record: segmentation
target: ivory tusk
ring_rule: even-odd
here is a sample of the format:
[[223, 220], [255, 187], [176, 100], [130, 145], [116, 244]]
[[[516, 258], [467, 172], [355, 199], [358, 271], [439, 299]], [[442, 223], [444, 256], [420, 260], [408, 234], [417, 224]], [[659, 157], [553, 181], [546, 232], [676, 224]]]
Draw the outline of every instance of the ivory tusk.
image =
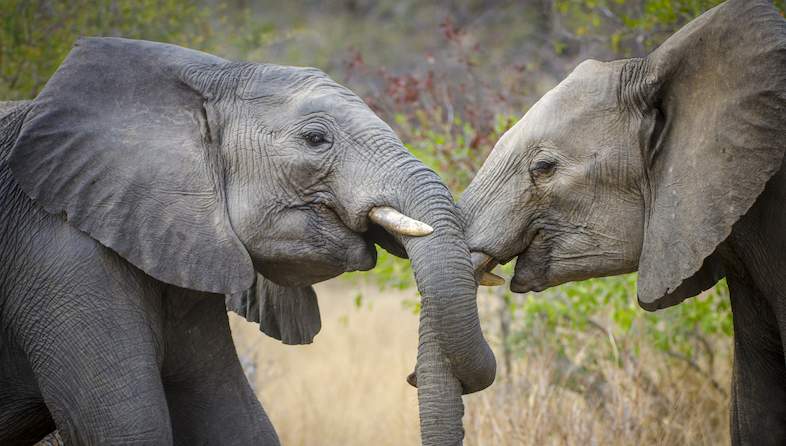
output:
[[433, 228], [427, 224], [411, 218], [390, 207], [384, 206], [372, 208], [368, 215], [371, 221], [381, 226], [390, 233], [395, 234], [417, 237], [429, 235], [433, 232]]
[[481, 272], [478, 282], [480, 285], [485, 286], [493, 287], [500, 286], [505, 284], [505, 279], [497, 275], [490, 272]]
[[479, 284], [483, 286], [499, 286], [505, 284], [505, 279], [488, 271], [494, 267], [496, 263], [492, 257], [480, 252], [472, 252], [471, 255], [472, 264]]

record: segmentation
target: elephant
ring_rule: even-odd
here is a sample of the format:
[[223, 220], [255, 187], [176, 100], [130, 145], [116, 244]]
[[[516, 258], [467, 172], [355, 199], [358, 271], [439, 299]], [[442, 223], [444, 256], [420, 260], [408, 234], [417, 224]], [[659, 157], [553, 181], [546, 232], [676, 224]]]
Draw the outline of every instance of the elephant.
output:
[[353, 270], [368, 270], [376, 264], [375, 244], [411, 261], [422, 299], [419, 351], [416, 367], [423, 444], [459, 444], [463, 435], [461, 394], [479, 391], [494, 382], [495, 359], [480, 329], [475, 298], [477, 286], [464, 233], [463, 218], [441, 178], [408, 152], [394, 132], [356, 95], [317, 69], [229, 61], [209, 54], [164, 43], [95, 37], [80, 39], [35, 100], [4, 104], [0, 125], [0, 444], [31, 444], [57, 427], [67, 444], [278, 444], [277, 434], [243, 374], [230, 336], [226, 306], [261, 324], [262, 330], [286, 343], [309, 343], [319, 329], [319, 315], [312, 284]]
[[637, 300], [643, 309], [653, 311], [672, 306], [711, 287], [725, 276], [730, 290], [734, 337], [734, 355], [730, 422], [733, 444], [786, 444], [786, 365], [783, 340], [786, 332], [786, 172], [782, 161], [786, 147], [786, 22], [770, 2], [759, 0], [730, 0], [704, 13], [682, 28], [646, 57], [604, 62], [584, 60], [561, 83], [542, 97], [497, 143], [458, 203], [467, 217], [467, 238], [476, 272], [487, 275], [495, 265], [517, 259], [510, 289], [520, 293], [542, 290], [566, 282], [638, 271]]

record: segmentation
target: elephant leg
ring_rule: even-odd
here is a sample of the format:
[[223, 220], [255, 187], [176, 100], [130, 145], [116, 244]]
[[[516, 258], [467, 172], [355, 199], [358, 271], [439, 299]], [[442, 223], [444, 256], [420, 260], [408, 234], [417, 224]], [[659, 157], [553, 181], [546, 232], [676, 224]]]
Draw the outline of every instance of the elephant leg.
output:
[[55, 425], [44, 402], [32, 371], [23, 352], [16, 346], [5, 341], [0, 334], [0, 445], [33, 444], [44, 437], [55, 429]]
[[137, 444], [166, 445], [172, 442], [170, 421], [153, 342], [150, 335], [140, 326], [125, 329], [121, 336], [115, 323], [110, 325], [101, 320], [90, 320], [97, 315], [89, 315], [69, 321], [59, 321], [41, 326], [39, 339], [29, 345], [34, 371], [39, 380], [42, 395], [66, 444]]
[[770, 305], [761, 293], [746, 282], [729, 278], [734, 329], [734, 362], [732, 382], [731, 421], [732, 445], [778, 445], [786, 443], [786, 365], [780, 332], [775, 315]]
[[165, 298], [166, 313], [165, 330], [167, 356], [163, 365], [164, 384], [171, 416], [175, 444], [268, 445], [277, 446], [279, 442], [276, 432], [250, 386], [240, 364], [231, 335], [223, 296], [184, 290], [172, 287]]
[[[101, 444], [137, 444], [166, 445], [172, 442], [171, 426], [160, 371], [162, 360], [160, 311], [161, 287], [141, 272], [90, 241], [84, 249], [68, 251], [73, 261], [66, 273], [57, 263], [22, 271], [28, 274], [38, 274], [16, 282], [18, 289], [4, 316], [14, 321], [11, 327], [12, 339], [24, 352], [38, 383], [41, 394], [66, 444], [92, 445]], [[58, 259], [58, 254], [52, 253], [47, 259]]]

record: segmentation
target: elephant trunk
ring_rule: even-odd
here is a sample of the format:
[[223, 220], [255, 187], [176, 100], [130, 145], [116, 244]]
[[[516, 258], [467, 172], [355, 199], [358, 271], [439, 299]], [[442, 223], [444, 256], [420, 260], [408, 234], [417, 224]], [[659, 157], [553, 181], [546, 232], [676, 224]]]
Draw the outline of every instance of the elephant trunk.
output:
[[415, 372], [418, 389], [422, 445], [454, 445], [462, 443], [463, 435], [462, 419], [463, 413], [462, 393], [471, 393], [489, 387], [495, 378], [496, 360], [482, 333], [477, 310], [476, 295], [477, 287], [459, 212], [449, 192], [436, 174], [421, 164], [405, 184], [414, 185], [411, 189], [405, 186], [401, 206], [402, 212], [431, 226], [434, 232], [425, 237], [398, 237], [411, 260], [417, 285], [422, 297], [421, 305], [418, 358]]

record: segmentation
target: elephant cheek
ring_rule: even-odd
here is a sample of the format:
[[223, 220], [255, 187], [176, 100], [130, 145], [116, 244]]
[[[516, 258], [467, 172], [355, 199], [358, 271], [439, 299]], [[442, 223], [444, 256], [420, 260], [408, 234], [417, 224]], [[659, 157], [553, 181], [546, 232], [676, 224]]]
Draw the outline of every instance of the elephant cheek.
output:
[[264, 237], [255, 246], [257, 250], [252, 256], [256, 269], [274, 282], [284, 286], [304, 286], [329, 279], [348, 271], [369, 270], [376, 265], [376, 251], [372, 243], [359, 234], [352, 231], [344, 225], [335, 214], [291, 210], [282, 214], [270, 238]]

